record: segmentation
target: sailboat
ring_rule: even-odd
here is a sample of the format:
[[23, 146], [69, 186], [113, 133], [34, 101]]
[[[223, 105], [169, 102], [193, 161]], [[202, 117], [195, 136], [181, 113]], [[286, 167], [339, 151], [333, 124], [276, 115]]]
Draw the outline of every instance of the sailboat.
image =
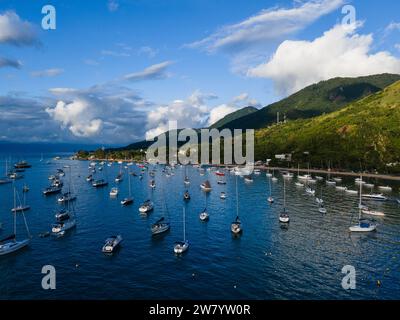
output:
[[[164, 216], [163, 216], [157, 220], [153, 225], [152, 223], [151, 229], [152, 235], [158, 235], [163, 233], [169, 230], [170, 228], [170, 223], [166, 221]], [[164, 207], [167, 213], [168, 218], [169, 217], [169, 213], [168, 208], [166, 203], [164, 193], [164, 189], [162, 193], [163, 199]]]
[[[352, 232], [371, 232], [376, 230], [377, 226], [376, 224], [366, 219], [361, 219], [361, 214], [363, 209], [362, 202], [362, 183], [360, 183], [360, 190], [359, 205], [358, 212], [359, 210], [358, 220], [358, 224], [350, 227], [349, 230]], [[360, 178], [362, 182], [362, 174]]]
[[319, 206], [319, 212], [324, 214], [327, 213], [327, 210], [324, 205], [324, 201], [322, 197], [322, 186], [321, 188], [321, 194], [319, 199], [317, 196], [316, 200]]
[[51, 230], [51, 234], [57, 236], [63, 236], [67, 231], [76, 227], [76, 223], [74, 206], [72, 201], [69, 201], [65, 202], [66, 206], [60, 211], [55, 215], [56, 221], [52, 226]]
[[185, 165], [185, 174], [184, 183], [185, 185], [189, 185], [190, 183], [189, 176], [188, 178], [187, 171], [187, 165]]
[[282, 223], [289, 223], [290, 219], [288, 214], [286, 210], [286, 183], [284, 179], [284, 204], [283, 211], [280, 213], [279, 220]]
[[329, 185], [334, 186], [336, 185], [336, 181], [332, 180], [330, 177], [331, 168], [330, 167], [330, 163], [329, 161], [328, 168], [328, 177], [326, 181], [326, 184]]
[[[14, 213], [26, 211], [30, 209], [30, 206], [28, 205], [26, 205], [26, 193], [24, 193], [23, 202], [22, 204], [19, 197], [19, 195], [16, 190], [16, 188], [14, 188], [14, 207], [10, 210]], [[17, 207], [16, 202], [16, 200], [17, 196], [20, 204]]]
[[111, 188], [109, 195], [110, 193], [110, 197], [117, 197], [119, 192], [119, 189], [116, 187], [112, 187], [114, 188]]
[[239, 204], [238, 193], [238, 189], [237, 176], [235, 176], [236, 192], [236, 216], [235, 220], [231, 223], [231, 232], [234, 234], [240, 234], [242, 231], [242, 227], [241, 222], [239, 216]]
[[119, 236], [112, 236], [106, 239], [105, 242], [105, 243], [102, 248], [102, 252], [106, 254], [112, 254], [120, 245], [123, 239], [121, 235], [117, 235]]
[[73, 201], [77, 199], [76, 195], [71, 191], [72, 189], [72, 180], [71, 167], [69, 167], [69, 181], [68, 192], [64, 193], [59, 199], [58, 197], [58, 202], [61, 203], [65, 203], [71, 201]]
[[[5, 237], [7, 238], [0, 239], [0, 255], [5, 255], [14, 252], [23, 248], [27, 246], [30, 242], [31, 237], [25, 216], [23, 210], [22, 213], [23, 217], [25, 225], [25, 226], [28, 236], [28, 238], [23, 240], [18, 241], [16, 236], [17, 236], [16, 212], [13, 213], [14, 219], [14, 232], [12, 235]], [[16, 196], [15, 198], [16, 190], [14, 186], [14, 207], [16, 207]]]
[[128, 171], [128, 186], [129, 190], [128, 197], [124, 198], [121, 202], [121, 205], [126, 206], [132, 204], [134, 200], [132, 196], [131, 195], [131, 186], [130, 175]]
[[0, 184], [7, 184], [12, 182], [12, 178], [11, 180], [8, 175], [9, 174], [8, 169], [8, 162], [6, 158], [5, 163], [5, 175], [4, 177], [0, 179]]
[[43, 153], [41, 153], [40, 163], [41, 162], [43, 161]]
[[272, 196], [272, 190], [271, 179], [270, 177], [268, 178], [269, 184], [269, 192], [270, 194], [268, 198], [268, 201], [271, 205], [274, 201], [274, 198]]
[[146, 200], [139, 208], [139, 212], [143, 214], [146, 214], [152, 211], [153, 211], [154, 207], [153, 202], [152, 204], [151, 200]]
[[189, 247], [189, 243], [187, 239], [186, 238], [185, 218], [185, 207], [183, 207], [183, 241], [179, 241], [174, 244], [174, 250], [175, 254], [181, 254], [187, 251]]
[[188, 190], [187, 189], [184, 193], [184, 196], [183, 197], [185, 201], [191, 200], [189, 199], [191, 198]]
[[119, 173], [115, 179], [115, 183], [116, 181], [117, 183], [122, 181], [123, 180], [122, 165], [121, 163], [120, 168], [120, 169]]
[[205, 194], [205, 198], [206, 202], [204, 210], [200, 213], [199, 217], [201, 221], [205, 222], [209, 220], [209, 215], [207, 211], [207, 207], [208, 201], [207, 194]]
[[210, 192], [212, 189], [209, 181], [207, 180], [203, 183], [202, 183], [200, 187], [202, 188], [204, 192]]

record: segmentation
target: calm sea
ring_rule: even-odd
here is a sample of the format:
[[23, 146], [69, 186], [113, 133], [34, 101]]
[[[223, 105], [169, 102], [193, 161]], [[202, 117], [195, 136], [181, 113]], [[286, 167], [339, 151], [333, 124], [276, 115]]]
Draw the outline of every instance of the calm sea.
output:
[[[348, 227], [356, 220], [358, 199], [321, 183], [316, 185], [318, 195], [322, 192], [328, 211], [326, 215], [320, 214], [314, 197], [305, 194], [305, 190], [294, 185], [295, 179], [287, 184], [287, 205], [291, 220], [288, 228], [282, 228], [278, 220], [283, 201], [283, 179], [277, 174], [278, 182], [272, 183], [273, 205], [268, 205], [269, 185], [264, 172], [249, 183], [238, 177], [239, 201], [239, 213], [244, 230], [239, 238], [232, 237], [229, 226], [236, 214], [235, 189], [235, 176], [226, 173], [227, 185], [217, 185], [217, 176], [209, 170], [201, 177], [198, 170], [189, 166], [187, 170], [191, 183], [188, 188], [192, 198], [187, 204], [183, 201], [185, 169], [177, 166], [172, 176], [166, 178], [161, 166], [156, 167], [156, 188], [152, 191], [149, 186], [150, 177], [146, 171], [142, 180], [137, 177], [131, 177], [133, 205], [123, 208], [119, 202], [128, 192], [128, 177], [119, 183], [120, 193], [118, 199], [111, 199], [108, 193], [121, 166], [115, 163], [96, 175], [110, 181], [109, 186], [96, 190], [85, 179], [88, 174], [88, 162], [67, 160], [67, 154], [43, 153], [44, 160], [40, 162], [41, 154], [20, 153], [12, 161], [24, 159], [32, 163], [32, 168], [26, 170], [24, 179], [16, 181], [16, 187], [20, 192], [24, 183], [30, 187], [26, 200], [31, 207], [26, 216], [33, 238], [29, 247], [12, 255], [0, 257], [0, 299], [400, 299], [400, 208], [396, 201], [369, 204], [372, 208], [384, 211], [386, 216], [378, 219], [378, 231], [371, 234], [356, 235], [348, 233]], [[73, 190], [79, 195], [76, 204], [77, 228], [61, 238], [39, 238], [39, 234], [50, 230], [55, 211], [60, 208], [56, 196], [43, 196], [41, 191], [49, 184], [48, 176], [66, 165], [71, 166]], [[0, 185], [0, 221], [3, 225], [0, 238], [12, 233], [12, 215], [13, 197], [12, 184]], [[43, 290], [41, 286], [43, 265], [53, 265], [56, 269], [57, 290]], [[182, 257], [173, 254], [173, 244], [183, 238], [182, 210], [186, 206], [186, 227], [190, 248]], [[119, 251], [112, 256], [105, 256], [101, 251], [105, 238], [120, 233], [124, 240]], [[356, 290], [347, 291], [342, 288], [342, 267], [350, 264], [356, 268]], [[151, 237], [150, 225], [163, 215], [171, 221], [171, 230], [163, 236]], [[202, 223], [198, 218], [206, 203], [206, 197], [199, 186], [206, 179], [210, 180], [213, 189], [207, 199], [210, 222]], [[156, 210], [147, 217], [139, 216], [138, 207], [148, 198], [154, 201]], [[22, 215], [18, 215], [18, 237], [25, 237]], [[1, 153], [0, 177], [5, 170], [4, 163], [9, 154]], [[387, 195], [393, 199], [398, 197], [398, 185], [393, 185], [393, 191]], [[344, 180], [343, 184], [355, 189], [353, 178]], [[220, 191], [227, 192], [227, 200], [220, 200]], [[134, 165], [130, 169], [139, 175], [141, 169]], [[66, 168], [65, 187], [70, 179]], [[372, 181], [385, 185], [391, 183], [383, 181]], [[52, 160], [58, 154], [63, 160]]]

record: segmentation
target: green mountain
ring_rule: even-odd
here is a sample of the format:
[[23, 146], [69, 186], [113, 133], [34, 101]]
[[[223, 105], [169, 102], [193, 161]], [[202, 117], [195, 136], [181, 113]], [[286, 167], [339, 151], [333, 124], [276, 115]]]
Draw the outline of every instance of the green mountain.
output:
[[290, 120], [310, 118], [337, 110], [352, 102], [377, 92], [383, 89], [393, 83], [400, 80], [400, 75], [388, 74], [382, 74], [356, 78], [336, 78], [325, 81], [309, 86], [290, 96], [278, 102], [274, 103], [248, 115], [224, 124], [221, 128], [240, 129], [257, 129], [265, 127], [277, 121], [277, 113], [278, 111], [282, 122], [284, 116]]
[[227, 115], [209, 127], [212, 129], [213, 128], [218, 128], [216, 129], [222, 128], [227, 124], [230, 122], [237, 120], [243, 117], [258, 111], [258, 109], [254, 107], [249, 106], [236, 111]]
[[[342, 109], [310, 119], [303, 119], [275, 125], [256, 131], [255, 154], [256, 159], [274, 158], [274, 154], [292, 153], [294, 161], [304, 162], [310, 159], [313, 166], [320, 166], [330, 161], [340, 167], [358, 170], [364, 168], [395, 172], [399, 165], [392, 165], [400, 161], [400, 80], [381, 91], [350, 104]], [[303, 153], [309, 151], [309, 156]]]

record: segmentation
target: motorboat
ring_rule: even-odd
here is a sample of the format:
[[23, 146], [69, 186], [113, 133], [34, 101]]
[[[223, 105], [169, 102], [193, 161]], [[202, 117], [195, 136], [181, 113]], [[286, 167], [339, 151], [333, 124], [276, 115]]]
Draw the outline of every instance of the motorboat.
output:
[[19, 161], [21, 162], [16, 162], [18, 163], [14, 164], [14, 168], [17, 169], [21, 169], [30, 168], [33, 166], [31, 165], [26, 161]]
[[111, 187], [110, 193], [109, 193], [111, 197], [115, 197], [118, 196], [119, 190], [117, 187], [113, 187], [112, 189]]
[[104, 246], [102, 248], [102, 252], [105, 253], [109, 254], [114, 252], [120, 245], [122, 241], [123, 240], [121, 235], [117, 235], [119, 236], [112, 236], [106, 239], [105, 242]]

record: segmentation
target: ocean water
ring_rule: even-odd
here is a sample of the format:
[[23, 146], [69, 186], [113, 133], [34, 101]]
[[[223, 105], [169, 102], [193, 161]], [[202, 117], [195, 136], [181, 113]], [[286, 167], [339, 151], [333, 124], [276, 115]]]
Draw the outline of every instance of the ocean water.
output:
[[[161, 166], [156, 167], [156, 189], [149, 189], [150, 178], [147, 171], [142, 180], [132, 176], [131, 182], [134, 204], [123, 208], [119, 202], [128, 192], [128, 179], [125, 173], [123, 182], [119, 183], [120, 194], [117, 199], [110, 199], [109, 191], [120, 168], [117, 163], [97, 173], [97, 178], [104, 177], [111, 183], [106, 188], [94, 189], [85, 179], [88, 174], [88, 161], [52, 160], [55, 154], [44, 154], [44, 161], [40, 162], [40, 154], [26, 154], [13, 161], [24, 158], [33, 165], [15, 185], [20, 192], [25, 183], [30, 187], [26, 202], [33, 208], [25, 213], [33, 239], [28, 247], [14, 254], [0, 257], [0, 299], [400, 299], [400, 206], [394, 201], [369, 204], [372, 208], [384, 211], [386, 216], [378, 219], [378, 232], [360, 235], [350, 234], [347, 229], [356, 220], [358, 198], [339, 191], [322, 183], [316, 185], [318, 196], [322, 189], [328, 214], [319, 214], [315, 198], [306, 194], [305, 190], [294, 185], [295, 179], [287, 184], [287, 206], [291, 219], [289, 226], [284, 229], [278, 220], [283, 201], [283, 181], [280, 174], [278, 182], [272, 183], [273, 205], [268, 204], [269, 186], [265, 173], [254, 177], [254, 183], [245, 183], [242, 178], [237, 178], [239, 193], [239, 212], [244, 231], [240, 237], [233, 237], [230, 231], [230, 224], [236, 216], [235, 187], [235, 176], [226, 173], [227, 185], [218, 185], [216, 176], [210, 171], [201, 177], [197, 168], [188, 167], [190, 200], [187, 204], [183, 200], [185, 169], [177, 166], [174, 176], [166, 177]], [[50, 229], [55, 211], [61, 207], [57, 202], [57, 196], [43, 196], [41, 191], [49, 184], [48, 176], [66, 165], [71, 166], [73, 188], [78, 196], [76, 203], [77, 228], [60, 238], [41, 238], [37, 235]], [[0, 221], [3, 225], [0, 238], [12, 233], [12, 215], [13, 197], [12, 184], [0, 185]], [[53, 265], [56, 269], [57, 290], [43, 290], [41, 286], [42, 277], [41, 270], [44, 265]], [[120, 233], [124, 239], [120, 250], [112, 256], [105, 256], [101, 251], [105, 238]], [[173, 254], [173, 244], [183, 238], [182, 208], [186, 206], [186, 227], [190, 248], [183, 256]], [[356, 290], [345, 291], [342, 287], [342, 267], [350, 264], [356, 268]], [[163, 236], [151, 237], [150, 226], [161, 216], [169, 217], [171, 230]], [[206, 223], [199, 221], [199, 214], [206, 205], [206, 196], [199, 186], [207, 178], [214, 189], [208, 195], [207, 203], [210, 220]], [[155, 211], [145, 217], [139, 215], [138, 208], [149, 197], [155, 204]], [[18, 214], [18, 237], [25, 237], [22, 216]], [[388, 196], [393, 199], [398, 197], [399, 185], [391, 184], [394, 189]], [[353, 178], [343, 180], [343, 184], [355, 188]], [[64, 188], [68, 187], [69, 171], [65, 168]], [[225, 200], [220, 200], [220, 191], [225, 191], [229, 197]], [[5, 154], [1, 160], [0, 172], [4, 171]], [[139, 175], [140, 169], [135, 166], [129, 167]], [[384, 186], [391, 182], [379, 181]]]

